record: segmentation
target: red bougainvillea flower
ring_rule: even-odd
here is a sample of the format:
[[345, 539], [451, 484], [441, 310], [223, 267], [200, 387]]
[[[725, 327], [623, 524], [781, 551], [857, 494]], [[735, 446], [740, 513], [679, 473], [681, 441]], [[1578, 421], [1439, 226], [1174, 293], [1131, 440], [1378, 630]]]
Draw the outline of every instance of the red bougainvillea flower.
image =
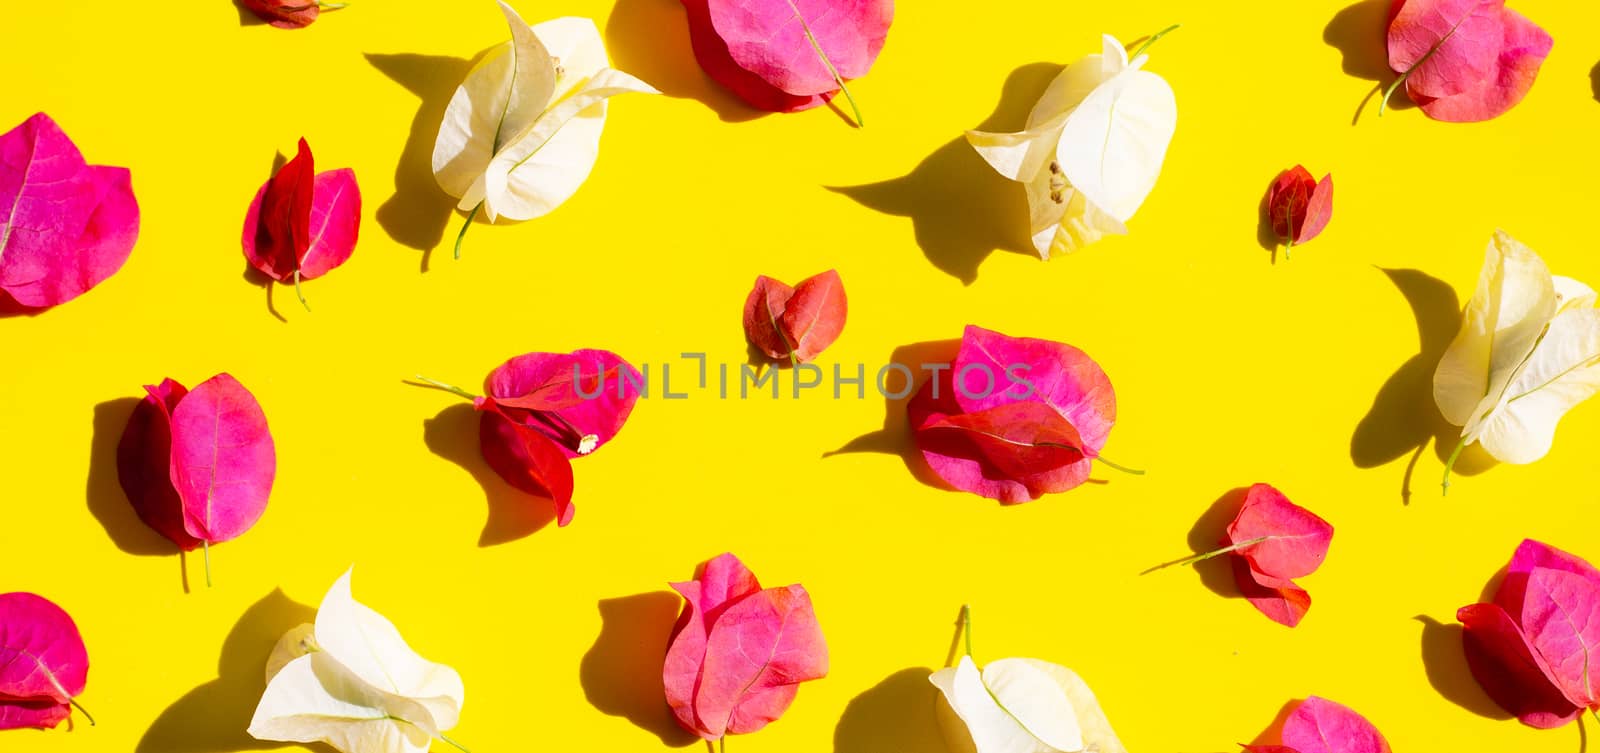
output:
[[864, 123], [845, 82], [866, 75], [884, 44], [894, 13], [893, 0], [682, 0], [688, 19], [692, 47], [702, 68], [714, 79], [757, 109], [779, 112], [793, 112], [820, 106], [842, 91], [850, 101], [858, 124]]
[[277, 28], [292, 29], [304, 28], [317, 20], [321, 12], [341, 9], [346, 7], [347, 3], [323, 3], [316, 0], [240, 0], [242, 5], [264, 21]]
[[140, 215], [127, 168], [87, 165], [78, 149], [53, 120], [41, 112], [0, 137], [0, 207], [10, 207], [10, 212], [0, 212], [0, 309], [40, 309], [70, 301], [116, 273], [127, 259], [138, 237]]
[[1011, 337], [974, 326], [967, 326], [956, 359], [929, 379], [908, 403], [908, 416], [917, 444], [933, 472], [956, 489], [1012, 504], [1027, 502], [1046, 494], [1067, 491], [1087, 481], [1094, 460], [1122, 469], [1099, 457], [1117, 415], [1115, 396], [1109, 379], [1096, 363], [1075, 347], [1047, 340]]
[[811, 361], [834, 342], [843, 331], [848, 311], [847, 297], [837, 271], [830, 270], [804, 280], [792, 287], [766, 276], [758, 276], [744, 306], [743, 321], [747, 340], [769, 357], [801, 364]]
[[1285, 721], [1281, 734], [1282, 745], [1246, 745], [1242, 747], [1251, 753], [1390, 753], [1391, 749], [1376, 727], [1363, 717], [1344, 705], [1313, 696], [1300, 703]]
[[1542, 63], [1552, 48], [1552, 39], [1544, 30], [1515, 11], [1506, 8], [1504, 0], [1394, 0], [1386, 40], [1390, 68], [1400, 76], [1384, 93], [1379, 112], [1402, 82], [1409, 97], [1432, 119], [1453, 122], [1477, 122], [1495, 118], [1518, 104], [1532, 87]]
[[54, 728], [69, 717], [71, 708], [76, 706], [93, 726], [94, 720], [75, 699], [85, 688], [89, 663], [85, 645], [72, 618], [57, 605], [35, 594], [16, 592], [0, 594], [0, 730], [24, 728]]
[[1331, 218], [1333, 190], [1331, 175], [1325, 175], [1319, 182], [1302, 166], [1298, 165], [1279, 174], [1270, 187], [1266, 199], [1266, 208], [1273, 233], [1285, 246], [1285, 259], [1289, 258], [1294, 246], [1310, 241], [1321, 233]]
[[1334, 531], [1331, 525], [1313, 513], [1290, 502], [1286, 496], [1269, 484], [1257, 483], [1247, 490], [1240, 510], [1228, 529], [1223, 548], [1151, 568], [1147, 573], [1168, 567], [1191, 564], [1226, 554], [1232, 555], [1235, 580], [1246, 599], [1270, 619], [1290, 627], [1297, 626], [1310, 607], [1311, 599], [1308, 593], [1292, 581], [1316, 572], [1325, 560]]
[[299, 141], [297, 155], [283, 166], [256, 194], [247, 212], [242, 239], [244, 255], [251, 266], [277, 282], [292, 281], [301, 303], [309, 310], [300, 281], [314, 279], [343, 264], [353, 253], [359, 236], [361, 197], [354, 171], [348, 168], [315, 174], [313, 153], [304, 138]]
[[145, 388], [149, 395], [135, 408], [119, 443], [117, 455], [119, 482], [142, 521], [185, 551], [203, 547], [206, 557], [206, 577], [210, 585], [209, 545], [232, 540], [246, 532], [259, 520], [267, 504], [276, 473], [275, 446], [263, 411], [253, 395], [226, 372], [203, 382], [191, 391], [172, 379]]
[[1527, 539], [1518, 547], [1492, 602], [1464, 606], [1456, 615], [1464, 627], [1463, 638], [1467, 662], [1474, 677], [1496, 703], [1527, 725], [1538, 728], [1555, 728], [1569, 723], [1585, 709], [1600, 709], [1600, 572], [1583, 559], [1537, 541]]
[[480, 447], [487, 464], [510, 485], [526, 493], [552, 499], [560, 527], [569, 524], [574, 516], [572, 459], [592, 453], [617, 436], [645, 387], [644, 377], [620, 356], [605, 350], [581, 350], [570, 354], [532, 353], [513, 358], [494, 370], [486, 380], [483, 397], [454, 386], [419, 376], [421, 382], [471, 400], [482, 415], [480, 423]]
[[733, 554], [724, 554], [705, 564], [696, 580], [670, 584], [687, 600], [670, 640], [663, 671], [666, 698], [681, 727], [709, 741], [729, 735], [755, 732], [778, 719], [795, 699], [800, 683], [825, 677], [828, 670], [828, 651], [808, 594], [800, 584], [762, 590], [754, 574]]

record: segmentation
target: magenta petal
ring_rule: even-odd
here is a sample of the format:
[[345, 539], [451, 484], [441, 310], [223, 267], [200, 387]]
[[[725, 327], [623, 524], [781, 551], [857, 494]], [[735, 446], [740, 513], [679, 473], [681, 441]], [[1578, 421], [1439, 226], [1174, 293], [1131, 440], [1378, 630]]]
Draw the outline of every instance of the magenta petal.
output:
[[1299, 705], [1285, 722], [1282, 735], [1282, 743], [1300, 753], [1390, 753], [1390, 747], [1376, 728], [1367, 720], [1349, 708], [1312, 695]]
[[702, 728], [694, 706], [695, 693], [699, 684], [710, 626], [728, 607], [740, 600], [761, 590], [755, 575], [734, 555], [726, 553], [706, 563], [696, 581], [670, 584], [687, 601], [672, 634], [664, 664], [663, 675], [667, 701], [682, 727], [698, 734]]
[[1506, 573], [1495, 595], [1495, 601], [1507, 614], [1521, 617], [1528, 578], [1535, 569], [1554, 569], [1581, 575], [1600, 589], [1600, 571], [1581, 558], [1539, 541], [1529, 539], [1522, 542], [1514, 554]]
[[695, 707], [704, 735], [714, 738], [727, 733], [743, 734], [759, 730], [782, 715], [795, 696], [793, 685], [825, 676], [828, 669], [828, 652], [807, 592], [802, 586], [794, 585], [757, 592], [735, 602], [714, 622], [709, 633], [700, 683], [696, 692]]
[[191, 536], [209, 543], [226, 542], [246, 532], [264, 512], [276, 472], [275, 449], [264, 413], [252, 394], [229, 374], [221, 374], [193, 388], [178, 404], [172, 415], [171, 479], [183, 503], [185, 528]]
[[1403, 0], [1394, 14], [1387, 34], [1387, 48], [1391, 68], [1398, 74], [1409, 72], [1407, 90], [1426, 97], [1441, 97], [1460, 93], [1480, 81], [1493, 75], [1502, 37], [1501, 15], [1504, 11], [1504, 0]]
[[1475, 80], [1466, 89], [1450, 95], [1432, 96], [1422, 92], [1413, 92], [1408, 80], [1408, 93], [1431, 119], [1449, 122], [1479, 122], [1498, 117], [1519, 103], [1531, 89], [1544, 60], [1552, 49], [1553, 41], [1549, 34], [1529, 20], [1512, 10], [1504, 9], [1503, 41], [1492, 72]]
[[15, 701], [0, 699], [0, 730], [7, 730], [33, 728], [42, 729], [53, 729], [70, 717], [72, 707], [68, 704], [45, 700]]
[[573, 501], [574, 481], [569, 454], [554, 440], [508, 419], [498, 410], [483, 410], [480, 422], [480, 450], [487, 464], [512, 487], [531, 495], [548, 498], [553, 502], [558, 526], [563, 527], [571, 523], [576, 513]]
[[183, 551], [190, 551], [201, 546], [201, 541], [190, 535], [184, 523], [183, 504], [171, 480], [171, 413], [187, 393], [185, 386], [167, 378], [159, 386], [146, 386], [147, 395], [133, 411], [118, 445], [117, 460], [119, 482], [139, 517], [147, 525], [171, 541]]
[[980, 445], [964, 432], [933, 429], [950, 415], [961, 415], [953, 397], [954, 391], [950, 370], [944, 370], [924, 384], [908, 403], [907, 410], [915, 441], [930, 469], [953, 488], [1009, 504], [1018, 504], [1036, 499], [1044, 494], [1069, 490], [1086, 481], [1093, 463], [1088, 458], [1023, 477], [1013, 477], [993, 461]]
[[[57, 605], [35, 594], [17, 592], [0, 595], [0, 700], [65, 704], [84, 691], [88, 668], [87, 652], [77, 628], [70, 616]], [[50, 712], [40, 711], [42, 718], [50, 718]]]
[[1564, 725], [1580, 714], [1582, 710], [1571, 703], [1553, 683], [1541, 658], [1534, 654], [1523, 633], [1510, 616], [1499, 605], [1487, 603], [1465, 606], [1458, 611], [1457, 618], [1463, 625], [1463, 648], [1469, 669], [1478, 683], [1496, 704], [1528, 725], [1538, 728], [1552, 728]]
[[782, 91], [797, 96], [821, 95], [837, 91], [838, 85], [807, 37], [803, 18], [817, 42], [841, 77], [847, 80], [866, 75], [883, 45], [894, 14], [893, 0], [707, 0], [710, 22], [735, 63]]
[[1528, 576], [1526, 595], [1519, 623], [1534, 653], [1542, 659], [1555, 686], [1577, 707], [1591, 707], [1600, 704], [1600, 589], [1584, 576], [1561, 570], [1537, 568]]
[[1251, 485], [1238, 515], [1228, 528], [1228, 541], [1235, 545], [1262, 537], [1266, 541], [1237, 550], [1236, 555], [1246, 559], [1257, 573], [1284, 580], [1307, 576], [1316, 571], [1325, 560], [1334, 532], [1333, 526], [1317, 515], [1293, 503], [1282, 492], [1267, 484], [1259, 483]]
[[[598, 439], [593, 449], [597, 450], [615, 437], [625, 423], [640, 395], [639, 388], [644, 382], [642, 375], [617, 354], [603, 350], [580, 350], [570, 354], [531, 353], [515, 357], [495, 369], [486, 380], [485, 391], [494, 401], [511, 400], [544, 390], [553, 384], [567, 384], [570, 388], [566, 398], [554, 398], [554, 405], [566, 406], [551, 411], [581, 434], [592, 434]], [[541, 419], [511, 404], [504, 411], [507, 416], [554, 439], [569, 458], [580, 456], [569, 439], [560, 435], [560, 423]]]
[[1232, 556], [1232, 561], [1236, 583], [1245, 599], [1259, 611], [1274, 621], [1291, 628], [1296, 627], [1307, 613], [1311, 605], [1311, 598], [1308, 592], [1290, 580], [1272, 577], [1253, 570], [1248, 560], [1239, 556]]
[[87, 166], [77, 148], [48, 116], [41, 113], [0, 137], [0, 207], [10, 207], [10, 212], [0, 214], [0, 289], [23, 307], [43, 308], [72, 300], [120, 270], [138, 237], [139, 214], [127, 169]]
[[762, 110], [774, 112], [796, 112], [820, 106], [828, 102], [836, 92], [819, 95], [796, 96], [779, 89], [755, 74], [741, 67], [730, 56], [727, 44], [718, 35], [710, 19], [707, 0], [681, 0], [687, 15], [691, 45], [696, 58], [706, 74], [754, 107]]
[[311, 243], [301, 262], [300, 270], [302, 279], [314, 279], [340, 266], [348, 260], [356, 247], [359, 235], [362, 201], [354, 170], [346, 168], [322, 173], [315, 177], [310, 223]]
[[1077, 430], [1088, 456], [1094, 457], [1104, 445], [1117, 415], [1114, 390], [1104, 371], [1084, 352], [1070, 345], [1036, 338], [1013, 337], [970, 325], [964, 331], [961, 347], [952, 365], [956, 388], [952, 397], [963, 413], [971, 413], [1008, 403], [1029, 400], [1047, 403], [1068, 419]]

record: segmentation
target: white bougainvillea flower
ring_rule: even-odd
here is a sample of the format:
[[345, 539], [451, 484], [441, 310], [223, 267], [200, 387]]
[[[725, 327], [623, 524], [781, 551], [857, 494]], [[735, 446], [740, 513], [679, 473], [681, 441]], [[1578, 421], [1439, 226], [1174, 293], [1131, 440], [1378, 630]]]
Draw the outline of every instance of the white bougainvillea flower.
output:
[[658, 93], [653, 87], [626, 73], [612, 69], [597, 28], [591, 19], [568, 17], [529, 26], [508, 4], [499, 2], [512, 33], [512, 40], [486, 54], [455, 92], [440, 127], [431, 163], [437, 180], [444, 191], [460, 199], [459, 209], [470, 213], [464, 231], [480, 211], [489, 219], [529, 220], [547, 214], [570, 198], [587, 178], [595, 164], [610, 97], [629, 92]]
[[1170, 29], [1149, 39], [1131, 59], [1123, 45], [1111, 35], [1103, 36], [1103, 51], [1070, 64], [1051, 83], [1029, 115], [1024, 132], [1008, 134], [968, 131], [967, 140], [998, 173], [1026, 186], [1033, 244], [1046, 261], [1055, 253], [1073, 252], [1109, 234], [1127, 234], [1126, 225], [1153, 189], [1176, 127], [1177, 111], [1173, 90], [1163, 78], [1142, 69], [1149, 57], [1142, 52]]
[[1500, 462], [1526, 464], [1544, 457], [1551, 448], [1557, 424], [1567, 411], [1600, 391], [1600, 310], [1596, 310], [1596, 292], [1581, 282], [1553, 275], [1537, 254], [1501, 230], [1491, 239], [1475, 293], [1465, 308], [1461, 330], [1440, 361], [1434, 377], [1434, 397], [1444, 418], [1463, 427], [1460, 441], [1446, 466], [1443, 486], [1448, 490], [1450, 470], [1464, 448], [1476, 442]]
[[970, 656], [963, 656], [959, 665], [934, 672], [929, 679], [944, 694], [939, 713], [946, 741], [953, 753], [1126, 753], [1089, 686], [1075, 673], [1058, 665], [1034, 659], [1010, 658], [991, 662], [980, 671]]
[[285, 635], [274, 649], [267, 666], [268, 684], [247, 731], [256, 739], [300, 743], [323, 742], [345, 753], [423, 753], [434, 739], [449, 741], [442, 733], [456, 725], [464, 698], [463, 680], [452, 668], [424, 660], [406, 644], [392, 622], [353, 599], [348, 571], [331, 587], [320, 605], [314, 625], [301, 625]]

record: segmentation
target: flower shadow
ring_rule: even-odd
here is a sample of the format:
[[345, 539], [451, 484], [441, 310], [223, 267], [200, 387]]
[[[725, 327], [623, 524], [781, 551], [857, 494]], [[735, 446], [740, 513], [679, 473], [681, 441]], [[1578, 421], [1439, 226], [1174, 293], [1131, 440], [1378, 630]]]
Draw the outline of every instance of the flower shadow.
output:
[[844, 710], [834, 732], [834, 753], [948, 753], [936, 715], [937, 689], [928, 681], [932, 670], [924, 667], [905, 669], [892, 674], [870, 689], [855, 697]]
[[604, 27], [606, 46], [613, 57], [614, 66], [630, 73], [649, 83], [668, 97], [700, 101], [725, 122], [743, 122], [773, 114], [753, 108], [715, 82], [700, 68], [692, 49], [686, 12], [679, 0], [618, 0]]
[[[1037, 255], [1028, 234], [1029, 216], [1024, 187], [997, 174], [959, 134], [929, 155], [906, 176], [868, 185], [827, 188], [878, 212], [911, 218], [915, 239], [930, 263], [969, 286], [976, 281], [980, 265], [995, 250]], [[1049, 63], [1034, 63], [1014, 69], [1003, 85], [1000, 100], [992, 114], [977, 127], [980, 131], [1021, 131], [1032, 106], [1063, 66]]]
[[241, 0], [234, 0], [234, 4], [238, 13], [240, 26], [244, 27], [259, 26], [266, 25], [266, 21], [258, 16], [246, 7]]
[[499, 477], [483, 458], [479, 446], [479, 413], [470, 405], [463, 403], [449, 406], [432, 418], [424, 421], [424, 442], [434, 454], [456, 464], [471, 474], [484, 491], [489, 509], [488, 517], [477, 545], [485, 548], [520, 540], [548, 526], [555, 518], [553, 502], [518, 491]]
[[265, 689], [265, 665], [273, 647], [282, 635], [298, 625], [314, 622], [315, 609], [289, 599], [281, 590], [274, 590], [246, 610], [223, 642], [218, 667], [218, 678], [191, 690], [163, 711], [146, 731], [135, 749], [135, 753], [225, 753], [282, 747], [283, 743], [254, 740], [246, 732], [255, 707]]
[[[1460, 327], [1461, 307], [1455, 290], [1446, 282], [1415, 269], [1380, 269], [1406, 299], [1416, 320], [1420, 352], [1406, 361], [1381, 386], [1369, 410], [1354, 429], [1349, 451], [1353, 464], [1364, 469], [1379, 467], [1411, 454], [1401, 485], [1401, 501], [1408, 504], [1412, 495], [1412, 479], [1418, 463], [1431, 439], [1440, 462], [1445, 462], [1460, 438], [1460, 429], [1450, 424], [1439, 412], [1433, 394], [1433, 372]], [[1452, 473], [1464, 476], [1480, 474], [1495, 463], [1475, 445], [1464, 452]]]
[[1429, 683], [1443, 698], [1470, 712], [1489, 719], [1506, 720], [1513, 717], [1498, 706], [1478, 684], [1466, 662], [1463, 644], [1463, 627], [1457, 623], [1446, 624], [1426, 615], [1417, 615], [1414, 619], [1422, 625], [1420, 639], [1422, 660]]
[[[1188, 556], [1199, 555], [1214, 551], [1227, 545], [1227, 528], [1237, 516], [1243, 504], [1248, 487], [1239, 487], [1228, 491], [1216, 499], [1193, 525], [1187, 537], [1187, 543], [1193, 554]], [[1191, 566], [1199, 577], [1203, 585], [1216, 594], [1228, 598], [1242, 598], [1243, 594], [1236, 583], [1231, 555], [1223, 555], [1206, 560], [1195, 562]]]
[[473, 60], [446, 56], [365, 53], [368, 63], [421, 99], [394, 174], [394, 194], [377, 210], [376, 218], [387, 234], [397, 243], [422, 252], [421, 270], [428, 271], [433, 250], [439, 245], [456, 207], [456, 201], [439, 187], [433, 175], [432, 153], [439, 126], [456, 89], [473, 65]]
[[[1325, 27], [1323, 39], [1326, 44], [1339, 50], [1343, 56], [1342, 69], [1347, 75], [1374, 82], [1373, 90], [1356, 106], [1351, 125], [1357, 124], [1364, 109], [1397, 79], [1397, 75], [1389, 68], [1386, 38], [1391, 0], [1361, 0], [1340, 11]], [[1388, 103], [1389, 109], [1409, 109], [1415, 106], [1406, 96], [1402, 87]]]
[[909, 382], [902, 370], [894, 369], [886, 375], [883, 390], [885, 402], [885, 415], [882, 428], [854, 438], [838, 449], [823, 454], [824, 459], [839, 455], [869, 453], [898, 455], [914, 477], [926, 485], [945, 490], [953, 489], [935, 474], [915, 444], [906, 411], [910, 398], [921, 385], [924, 364], [948, 364], [953, 360], [960, 346], [960, 340], [942, 340], [915, 343], [895, 348], [888, 363], [903, 366], [913, 374]]
[[657, 736], [663, 744], [672, 747], [684, 747], [694, 744], [699, 738], [680, 727], [666, 703], [661, 672], [671, 633], [678, 617], [681, 597], [665, 590], [600, 600], [598, 607], [602, 621], [601, 633], [580, 663], [580, 683], [590, 704], [603, 713], [624, 718], [636, 726]]
[[180, 553], [178, 547], [145, 524], [138, 516], [122, 488], [117, 467], [117, 451], [124, 430], [141, 398], [126, 397], [105, 401], [95, 406], [86, 493], [88, 510], [106, 531], [113, 543], [124, 553], [139, 556], [169, 556]]

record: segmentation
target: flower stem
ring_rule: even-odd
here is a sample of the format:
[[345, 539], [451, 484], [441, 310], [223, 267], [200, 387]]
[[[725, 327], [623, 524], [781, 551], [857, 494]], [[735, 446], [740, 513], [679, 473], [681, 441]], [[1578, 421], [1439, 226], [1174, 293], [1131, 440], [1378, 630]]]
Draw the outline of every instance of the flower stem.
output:
[[414, 380], [424, 386], [437, 389], [451, 393], [471, 401], [475, 401], [480, 397], [461, 388], [419, 375], [413, 377]]
[[865, 124], [860, 108], [841, 75], [822, 48], [805, 19], [801, 14], [798, 7], [793, 0], [787, 0], [807, 39], [811, 46], [851, 105], [857, 127], [864, 128]]
[[1140, 575], [1146, 575], [1170, 567], [1188, 565], [1211, 559], [1219, 556], [1262, 543], [1272, 538], [1271, 536], [1262, 536], [1241, 542], [1213, 551], [1158, 565], [1141, 572]]
[[1146, 471], [1123, 466], [1107, 459], [1099, 455], [1097, 455], [1092, 459], [1115, 470], [1132, 475], [1139, 476], [1146, 475]]
[[69, 698], [69, 703], [81, 713], [84, 715], [91, 726], [97, 726], [94, 717], [74, 698]]
[[458, 261], [461, 257], [461, 247], [466, 233], [483, 207], [483, 202], [480, 202], [469, 214], [462, 226], [454, 245], [454, 259]]
[[311, 309], [303, 292], [301, 284], [301, 273], [298, 268], [293, 271], [293, 284], [298, 298], [307, 312], [311, 312]]
[[1168, 34], [1180, 28], [1180, 25], [1175, 24], [1151, 36], [1130, 56], [1130, 60], [1135, 58], [1144, 53], [1159, 40]]
[[1442, 491], [1441, 496], [1447, 495], [1450, 485], [1450, 477], [1454, 466], [1467, 445], [1467, 441], [1464, 436], [1453, 450], [1447, 461], [1444, 471], [1442, 483]]
[[438, 739], [448, 744], [465, 753], [471, 753], [466, 747], [447, 736], [442, 733], [438, 735]]
[[206, 580], [206, 584], [208, 588], [212, 587], [212, 580], [209, 555], [209, 542], [202, 539], [203, 557]]
[[726, 733], [719, 740], [719, 753], [726, 753]]

